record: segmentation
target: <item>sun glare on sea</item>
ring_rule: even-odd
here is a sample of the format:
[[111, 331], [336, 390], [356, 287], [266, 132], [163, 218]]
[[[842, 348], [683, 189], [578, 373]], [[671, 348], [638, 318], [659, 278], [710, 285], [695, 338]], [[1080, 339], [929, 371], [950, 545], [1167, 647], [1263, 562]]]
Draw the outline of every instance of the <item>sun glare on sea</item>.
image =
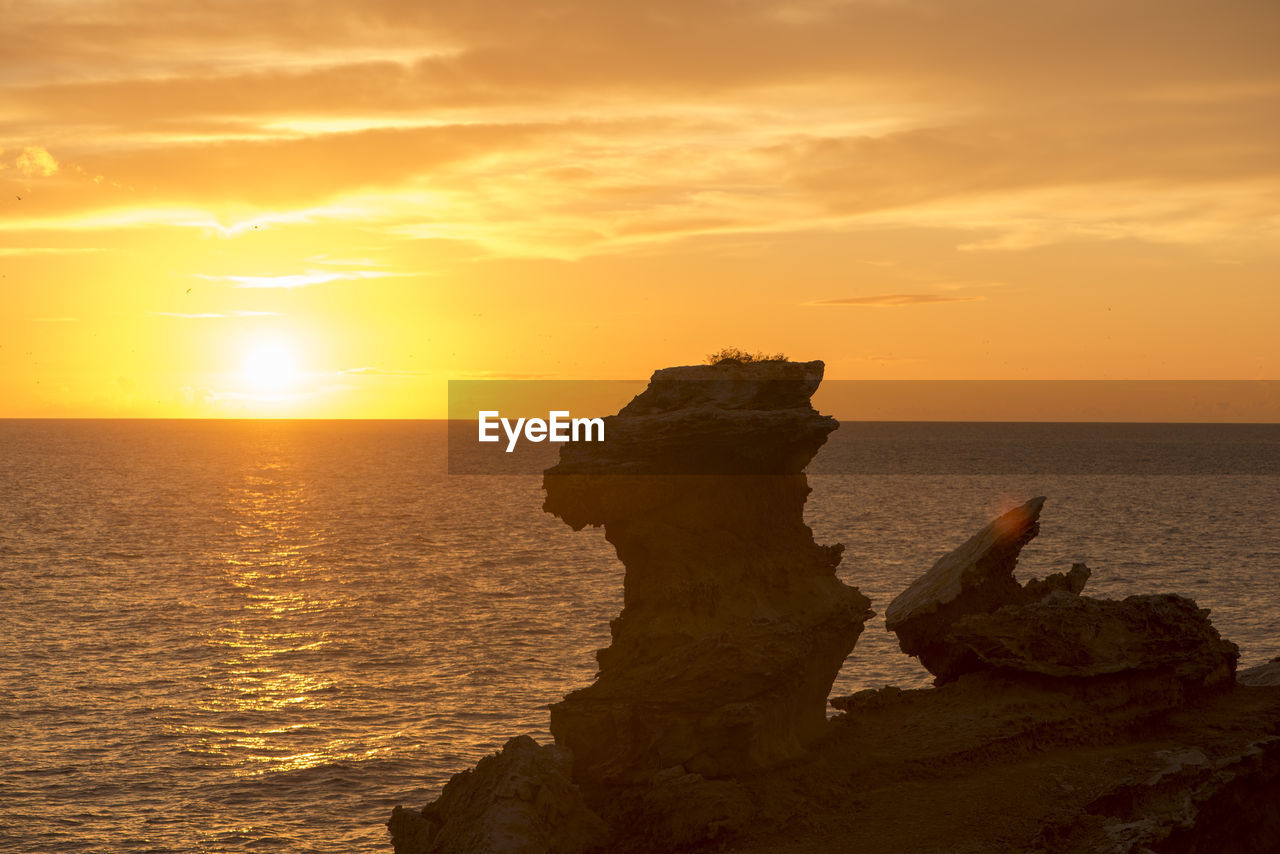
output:
[[294, 350], [286, 342], [278, 340], [257, 341], [247, 349], [243, 358], [241, 374], [247, 385], [258, 392], [269, 394], [279, 394], [295, 390], [299, 377], [298, 361]]

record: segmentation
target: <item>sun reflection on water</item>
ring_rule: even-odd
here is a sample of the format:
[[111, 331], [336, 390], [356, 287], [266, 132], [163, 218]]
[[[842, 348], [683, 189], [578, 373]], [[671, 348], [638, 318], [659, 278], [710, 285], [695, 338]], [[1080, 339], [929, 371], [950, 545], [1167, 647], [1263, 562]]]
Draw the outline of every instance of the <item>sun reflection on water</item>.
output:
[[[192, 754], [225, 762], [236, 776], [303, 770], [339, 761], [364, 759], [387, 750], [327, 732], [343, 722], [327, 713], [339, 686], [319, 658], [331, 643], [329, 633], [313, 619], [343, 609], [344, 602], [317, 596], [317, 576], [329, 577], [329, 570], [311, 559], [325, 542], [325, 532], [309, 521], [311, 497], [307, 483], [282, 454], [264, 459], [245, 473], [241, 484], [227, 494], [227, 515], [235, 549], [213, 555], [240, 604], [230, 621], [205, 638], [208, 645], [225, 651], [205, 675], [203, 699], [196, 705], [203, 723], [181, 728]], [[280, 724], [303, 717], [308, 723]]]

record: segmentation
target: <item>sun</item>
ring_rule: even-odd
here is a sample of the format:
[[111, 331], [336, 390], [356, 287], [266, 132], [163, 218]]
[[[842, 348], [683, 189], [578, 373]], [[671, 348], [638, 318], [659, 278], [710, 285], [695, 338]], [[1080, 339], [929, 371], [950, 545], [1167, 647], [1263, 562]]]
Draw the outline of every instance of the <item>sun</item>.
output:
[[299, 374], [297, 358], [292, 348], [283, 341], [275, 340], [259, 341], [250, 346], [245, 353], [242, 365], [242, 376], [248, 385], [259, 392], [270, 393], [278, 393], [292, 390], [297, 382]]

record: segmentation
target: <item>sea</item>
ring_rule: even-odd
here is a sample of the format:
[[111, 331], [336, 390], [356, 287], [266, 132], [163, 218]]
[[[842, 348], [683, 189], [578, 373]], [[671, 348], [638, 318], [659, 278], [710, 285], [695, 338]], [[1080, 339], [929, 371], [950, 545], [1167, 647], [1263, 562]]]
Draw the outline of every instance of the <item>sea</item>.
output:
[[[385, 822], [395, 804], [420, 807], [450, 778], [519, 733], [549, 741], [547, 706], [595, 677], [594, 651], [608, 643], [608, 622], [621, 607], [623, 569], [599, 528], [576, 532], [544, 511], [538, 475], [449, 475], [443, 421], [0, 421], [0, 852], [389, 852]], [[833, 696], [885, 685], [925, 687], [929, 675], [898, 650], [880, 615], [898, 591], [999, 513], [1034, 496], [1047, 495], [1039, 536], [1024, 550], [1018, 576], [1037, 577], [1085, 561], [1094, 571], [1085, 592], [1104, 598], [1165, 591], [1193, 597], [1241, 652], [1242, 667], [1280, 655], [1280, 425], [847, 423], [842, 425], [812, 463], [806, 516], [818, 542], [847, 545], [839, 576], [868, 595], [876, 612], [837, 679]]]

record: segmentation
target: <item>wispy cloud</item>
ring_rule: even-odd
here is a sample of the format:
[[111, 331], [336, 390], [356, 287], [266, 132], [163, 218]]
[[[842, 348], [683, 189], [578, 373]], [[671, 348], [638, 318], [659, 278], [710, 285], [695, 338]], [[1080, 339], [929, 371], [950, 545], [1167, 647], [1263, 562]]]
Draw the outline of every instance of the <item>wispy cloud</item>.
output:
[[182, 226], [201, 228], [224, 238], [231, 238], [272, 227], [314, 223], [329, 220], [350, 220], [364, 216], [366, 212], [350, 206], [333, 204], [298, 208], [291, 210], [277, 210], [264, 212], [252, 217], [238, 219], [228, 224], [220, 219], [202, 215], [193, 216], [175, 223]]
[[202, 319], [281, 316], [279, 312], [261, 311], [243, 311], [194, 313], [172, 312], [152, 311], [147, 314], [154, 316], [187, 319]]
[[429, 372], [422, 371], [406, 370], [392, 370], [370, 367], [347, 368], [340, 372], [344, 374], [375, 376], [418, 376], [425, 375]]
[[212, 391], [212, 399], [237, 403], [264, 404], [275, 406], [286, 406], [321, 398], [344, 390], [344, 386], [325, 386], [306, 390], [289, 392], [254, 392], [232, 391]]
[[388, 266], [387, 262], [383, 262], [368, 258], [333, 258], [327, 255], [321, 254], [309, 257], [305, 260], [314, 263], [335, 266], [380, 267]]
[[90, 253], [104, 251], [99, 248], [77, 247], [0, 247], [0, 257], [39, 255], [72, 254]]
[[208, 281], [232, 284], [236, 288], [273, 289], [294, 289], [337, 281], [373, 279], [389, 277], [400, 277], [421, 275], [413, 272], [397, 272], [369, 270], [334, 271], [310, 270], [304, 273], [273, 276], [209, 275], [197, 274], [198, 278]]
[[554, 379], [557, 375], [553, 373], [529, 373], [494, 371], [472, 371], [455, 374], [453, 378], [463, 379], [508, 380]]
[[866, 306], [883, 307], [977, 301], [986, 300], [985, 296], [952, 296], [923, 293], [901, 293], [897, 294], [884, 294], [859, 297], [852, 297], [810, 301], [803, 304], [819, 306]]

